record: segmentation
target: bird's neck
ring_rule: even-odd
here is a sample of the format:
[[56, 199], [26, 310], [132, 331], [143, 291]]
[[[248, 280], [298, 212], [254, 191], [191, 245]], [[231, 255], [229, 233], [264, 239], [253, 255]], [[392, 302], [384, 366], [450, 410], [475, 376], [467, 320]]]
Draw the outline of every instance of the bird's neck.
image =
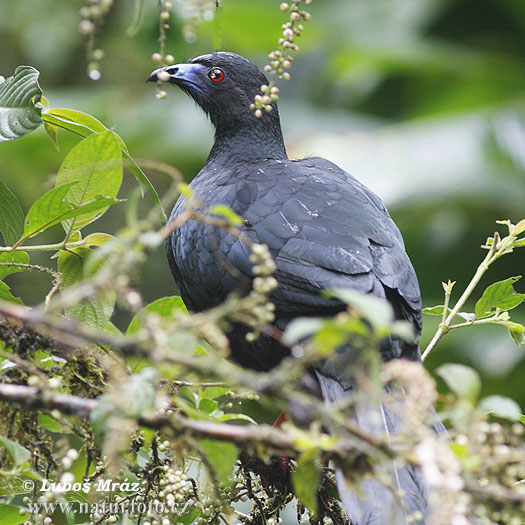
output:
[[206, 163], [208, 165], [218, 162], [245, 161], [267, 158], [278, 159], [287, 159], [279, 118], [264, 119], [265, 115], [260, 120], [254, 117], [250, 122], [226, 126], [216, 125], [215, 140]]

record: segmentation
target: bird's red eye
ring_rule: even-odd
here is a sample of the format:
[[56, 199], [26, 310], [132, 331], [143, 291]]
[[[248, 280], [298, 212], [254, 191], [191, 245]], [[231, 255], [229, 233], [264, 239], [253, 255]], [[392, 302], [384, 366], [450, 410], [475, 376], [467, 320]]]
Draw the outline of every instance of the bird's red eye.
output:
[[218, 68], [219, 67], [214, 67], [209, 71], [208, 76], [211, 81], [215, 83], [218, 83], [224, 80], [225, 76], [225, 74], [222, 69]]

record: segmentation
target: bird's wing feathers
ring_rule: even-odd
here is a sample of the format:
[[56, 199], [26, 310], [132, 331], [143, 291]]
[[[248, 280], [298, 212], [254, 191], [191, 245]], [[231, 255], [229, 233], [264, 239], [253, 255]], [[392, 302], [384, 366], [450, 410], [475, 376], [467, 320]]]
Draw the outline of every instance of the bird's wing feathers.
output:
[[[201, 173], [192, 183], [193, 190], [204, 206], [224, 204], [233, 208], [245, 221], [244, 231], [253, 241], [267, 244], [278, 267], [275, 274], [280, 286], [271, 296], [278, 312], [306, 315], [332, 311], [337, 304], [335, 300], [320, 297], [320, 292], [326, 288], [345, 287], [384, 297], [389, 294], [397, 298], [398, 316], [420, 325], [420, 302], [417, 278], [404, 248], [400, 233], [378, 197], [347, 173], [325, 159], [310, 158], [297, 161], [260, 160], [255, 163], [244, 162], [221, 171]], [[177, 235], [173, 234], [167, 241], [169, 251], [178, 262], [180, 275], [175, 277], [190, 308], [201, 310], [221, 301], [232, 291], [252, 276], [249, 250], [243, 241], [218, 228], [189, 220]], [[185, 203], [181, 199], [174, 210], [174, 215], [179, 214]]]
[[[277, 265], [276, 275], [281, 287], [272, 297], [278, 310], [305, 313], [311, 307], [320, 312], [319, 292], [324, 288], [347, 287], [385, 297], [385, 287], [396, 292], [406, 303], [403, 316], [419, 324], [420, 299], [417, 279], [404, 248], [400, 233], [379, 199], [355, 179], [332, 163], [322, 159], [305, 159], [300, 161], [278, 162], [267, 161], [266, 165], [251, 172], [243, 165], [241, 174], [227, 180], [229, 185], [235, 179], [238, 185], [235, 200], [229, 205], [247, 221], [247, 231], [254, 240], [268, 245]], [[245, 250], [238, 249], [231, 252], [228, 259], [236, 267], [247, 271]], [[333, 307], [333, 301], [326, 300], [326, 307]]]

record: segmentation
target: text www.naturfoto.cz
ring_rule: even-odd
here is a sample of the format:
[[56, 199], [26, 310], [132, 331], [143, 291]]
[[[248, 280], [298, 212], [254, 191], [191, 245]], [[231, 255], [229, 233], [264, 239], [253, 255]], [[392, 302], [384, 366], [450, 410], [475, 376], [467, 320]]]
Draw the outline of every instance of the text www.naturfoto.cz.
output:
[[97, 503], [91, 503], [76, 501], [70, 502], [53, 502], [29, 503], [29, 512], [32, 514], [44, 513], [48, 515], [52, 514], [57, 511], [67, 514], [92, 514], [102, 516], [109, 514], [113, 514], [128, 513], [129, 515], [146, 514], [162, 514], [174, 512], [180, 512], [180, 510], [174, 506], [167, 505], [161, 502], [151, 502], [148, 504], [141, 502], [132, 501], [117, 503], [109, 503], [105, 502]]

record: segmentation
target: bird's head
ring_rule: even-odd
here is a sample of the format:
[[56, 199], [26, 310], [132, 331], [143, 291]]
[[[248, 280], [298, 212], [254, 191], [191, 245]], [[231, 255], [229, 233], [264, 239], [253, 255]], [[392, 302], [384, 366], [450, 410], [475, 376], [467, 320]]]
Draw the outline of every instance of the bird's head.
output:
[[[256, 119], [253, 111], [250, 107], [256, 95], [261, 93], [260, 89], [262, 85], [268, 84], [268, 79], [255, 65], [246, 59], [234, 53], [226, 52], [217, 52], [196, 57], [185, 63], [165, 67], [153, 71], [147, 80], [153, 82], [160, 80], [176, 85], [193, 98], [202, 109], [206, 112], [217, 129], [231, 127], [237, 128], [241, 125], [257, 126], [279, 121], [276, 105], [272, 103], [272, 112], [264, 113], [260, 119]], [[263, 121], [257, 124], [257, 120]]]

